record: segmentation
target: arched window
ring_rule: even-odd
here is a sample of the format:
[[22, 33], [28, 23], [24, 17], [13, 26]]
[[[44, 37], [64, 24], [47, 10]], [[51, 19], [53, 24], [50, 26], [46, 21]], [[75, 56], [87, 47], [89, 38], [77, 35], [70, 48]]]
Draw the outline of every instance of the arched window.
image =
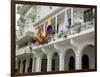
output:
[[69, 70], [74, 70], [75, 68], [75, 60], [73, 56], [71, 56], [69, 60]]
[[21, 63], [19, 59], [18, 63], [18, 67], [17, 72], [20, 72], [20, 65]]
[[47, 70], [47, 56], [45, 54], [42, 59], [41, 71], [42, 72], [46, 72]]
[[24, 60], [23, 63], [23, 74], [25, 72], [26, 60]]
[[29, 62], [28, 72], [32, 72], [32, 65], [33, 59], [31, 58], [30, 57]]
[[68, 71], [69, 70], [75, 70], [75, 53], [72, 49], [68, 49], [65, 54], [64, 63], [64, 69]]
[[85, 47], [82, 52], [81, 57], [82, 69], [94, 69], [95, 67], [95, 53], [94, 46], [93, 45], [89, 45]]
[[52, 59], [52, 71], [59, 71], [59, 57], [58, 53], [54, 53]]
[[89, 69], [89, 57], [87, 55], [83, 55], [82, 58], [82, 69]]

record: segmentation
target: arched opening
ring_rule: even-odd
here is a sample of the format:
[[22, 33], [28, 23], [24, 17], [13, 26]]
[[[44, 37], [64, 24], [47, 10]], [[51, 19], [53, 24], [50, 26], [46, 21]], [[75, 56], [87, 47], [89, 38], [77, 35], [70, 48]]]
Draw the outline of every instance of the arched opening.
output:
[[33, 59], [31, 58], [30, 57], [29, 62], [28, 72], [32, 72], [32, 67]]
[[47, 56], [45, 54], [42, 59], [41, 71], [42, 72], [46, 72], [47, 70]]
[[54, 53], [52, 59], [52, 71], [59, 71], [59, 57], [58, 53]]
[[82, 69], [89, 69], [89, 57], [87, 55], [83, 55], [82, 58]]
[[66, 71], [71, 70], [75, 70], [75, 54], [73, 50], [71, 49], [69, 49], [65, 54], [65, 56], [64, 61], [65, 59], [64, 64], [65, 70], [68, 70]]
[[69, 70], [74, 70], [75, 68], [75, 60], [73, 56], [71, 56], [69, 60]]
[[95, 67], [95, 53], [94, 46], [93, 45], [89, 45], [87, 46], [83, 49], [81, 61], [83, 62], [81, 62], [82, 64], [82, 69], [94, 69]]
[[16, 60], [16, 67], [15, 72], [18, 73], [20, 72], [20, 62], [21, 64], [20, 60]]
[[25, 72], [26, 60], [24, 60], [23, 63], [23, 73], [25, 73]]
[[21, 63], [19, 59], [18, 63], [18, 67], [17, 71], [19, 74], [20, 70], [20, 65]]

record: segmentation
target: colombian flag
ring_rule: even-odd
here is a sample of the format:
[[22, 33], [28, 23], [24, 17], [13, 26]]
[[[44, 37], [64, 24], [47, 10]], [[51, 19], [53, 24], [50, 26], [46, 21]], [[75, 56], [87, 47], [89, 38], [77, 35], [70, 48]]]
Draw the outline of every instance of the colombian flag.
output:
[[50, 33], [48, 34], [52, 33], [53, 29], [52, 30], [51, 20], [52, 19], [48, 18], [48, 22], [47, 29], [47, 33]]

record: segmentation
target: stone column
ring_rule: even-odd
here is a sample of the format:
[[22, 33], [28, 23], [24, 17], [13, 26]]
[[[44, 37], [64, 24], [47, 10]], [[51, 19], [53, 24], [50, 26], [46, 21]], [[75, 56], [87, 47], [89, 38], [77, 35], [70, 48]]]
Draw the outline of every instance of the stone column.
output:
[[51, 71], [52, 63], [52, 55], [47, 55], [47, 71]]
[[33, 72], [37, 71], [35, 70], [36, 66], [36, 57], [33, 57], [32, 69], [32, 73]]
[[62, 52], [64, 51], [60, 52], [59, 57], [59, 71], [63, 71], [64, 69], [64, 54]]
[[25, 73], [29, 72], [28, 71], [29, 63], [29, 58], [26, 59], [26, 64]]
[[21, 60], [20, 67], [20, 73], [23, 73], [23, 60]]
[[77, 52], [76, 55], [76, 62], [75, 60], [76, 64], [75, 62], [76, 70], [80, 70], [82, 65], [81, 62], [81, 56], [79, 52]]
[[18, 71], [18, 60], [16, 56], [16, 68]]
[[41, 72], [41, 61], [42, 61], [41, 57], [37, 57], [36, 62], [36, 72]]

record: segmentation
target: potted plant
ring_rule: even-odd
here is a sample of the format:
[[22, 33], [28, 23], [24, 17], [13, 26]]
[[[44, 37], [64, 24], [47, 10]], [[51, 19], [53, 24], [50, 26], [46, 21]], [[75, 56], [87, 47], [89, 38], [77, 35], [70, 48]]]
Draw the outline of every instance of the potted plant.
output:
[[58, 35], [58, 38], [61, 38], [63, 34], [64, 31], [62, 29]]
[[86, 10], [88, 11], [84, 12], [84, 16], [86, 19], [86, 21], [92, 21], [93, 17], [94, 17], [92, 11], [90, 10]]

